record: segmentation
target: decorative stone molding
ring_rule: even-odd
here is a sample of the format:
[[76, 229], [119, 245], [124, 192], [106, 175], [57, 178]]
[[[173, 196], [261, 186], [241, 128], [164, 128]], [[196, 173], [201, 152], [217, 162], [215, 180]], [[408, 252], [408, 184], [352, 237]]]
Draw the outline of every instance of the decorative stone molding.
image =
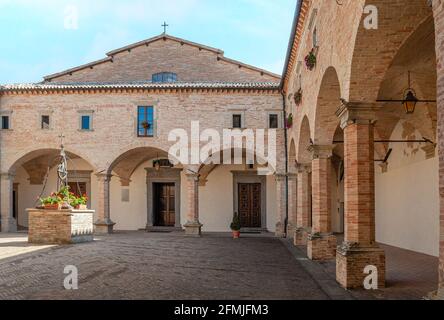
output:
[[340, 119], [340, 125], [342, 129], [345, 129], [348, 125], [353, 124], [375, 124], [377, 120], [376, 113], [380, 107], [379, 105], [370, 103], [354, 102], [347, 102], [343, 101], [343, 103], [336, 112], [336, 116]]
[[311, 173], [312, 169], [312, 165], [310, 164], [297, 164], [297, 166], [296, 166], [298, 174], [305, 173], [309, 173], [307, 174]]
[[333, 155], [333, 150], [335, 147], [335, 145], [310, 145], [307, 150], [311, 153], [312, 153], [313, 160], [318, 159], [328, 159], [332, 157]]
[[184, 170], [180, 168], [163, 168], [158, 171], [154, 168], [145, 168], [147, 175], [146, 179], [147, 187], [147, 229], [154, 227], [155, 220], [154, 205], [154, 200], [153, 196], [154, 192], [153, 185], [156, 183], [174, 183], [175, 187], [175, 228], [181, 228], [181, 196], [181, 172]]
[[436, 155], [436, 144], [427, 144], [427, 145], [421, 148], [424, 152], [427, 160], [430, 159], [434, 158]]

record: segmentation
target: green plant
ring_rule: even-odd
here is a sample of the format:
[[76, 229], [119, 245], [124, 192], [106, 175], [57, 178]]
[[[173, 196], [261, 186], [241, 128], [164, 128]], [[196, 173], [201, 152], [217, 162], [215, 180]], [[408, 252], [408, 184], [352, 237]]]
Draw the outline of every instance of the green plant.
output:
[[70, 205], [74, 207], [77, 207], [81, 205], [87, 205], [88, 199], [89, 198], [85, 195], [78, 197], [74, 196], [72, 200], [70, 201]]
[[305, 62], [306, 66], [310, 71], [313, 70], [317, 62], [317, 58], [315, 54], [314, 53], [314, 49], [312, 49], [307, 55], [305, 58]]
[[141, 122], [142, 129], [143, 128], [147, 130], [150, 129], [151, 125], [151, 124], [146, 121], [145, 121]]
[[293, 114], [290, 114], [287, 119], [286, 121], [286, 125], [287, 129], [288, 129], [292, 128], [293, 124]]
[[234, 213], [232, 222], [230, 226], [231, 230], [234, 231], [240, 231], [241, 229], [241, 225], [239, 216], [237, 212], [235, 213]]
[[294, 100], [296, 105], [299, 106], [302, 102], [302, 89], [300, 88], [296, 94], [295, 93]]
[[54, 193], [48, 197], [44, 198], [40, 198], [39, 200], [41, 204], [41, 205], [45, 206], [46, 205], [53, 205], [60, 204], [64, 201], [63, 200], [58, 194]]

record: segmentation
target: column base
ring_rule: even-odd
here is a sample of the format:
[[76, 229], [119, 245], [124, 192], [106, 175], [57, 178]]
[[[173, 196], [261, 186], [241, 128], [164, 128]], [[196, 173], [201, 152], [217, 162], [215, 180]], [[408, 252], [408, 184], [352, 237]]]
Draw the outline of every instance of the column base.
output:
[[94, 231], [95, 234], [104, 234], [102, 235], [108, 234], [112, 234], [113, 232], [114, 227], [116, 223], [112, 222], [109, 218], [108, 220], [102, 221], [95, 221], [97, 222], [93, 225], [95, 226]]
[[364, 281], [369, 275], [364, 272], [366, 267], [371, 266], [375, 266], [378, 271], [378, 288], [385, 288], [385, 275], [386, 271], [385, 256], [384, 250], [375, 245], [372, 247], [362, 247], [356, 244], [343, 243], [342, 245], [337, 248], [336, 271], [336, 277], [337, 281], [342, 287], [347, 289], [364, 288]]
[[12, 218], [13, 219], [1, 221], [1, 229], [0, 231], [6, 233], [12, 233], [17, 232], [17, 224], [16, 220]]
[[289, 223], [287, 227], [287, 231], [286, 233], [289, 238], [292, 239], [295, 237], [296, 229], [297, 231], [297, 226], [293, 224]]
[[320, 261], [331, 260], [335, 259], [336, 255], [337, 239], [333, 234], [329, 234], [309, 233], [307, 241], [307, 255], [310, 260]]
[[193, 223], [188, 223], [185, 225], [184, 226], [185, 230], [185, 234], [188, 236], [192, 236], [199, 237], [202, 235], [202, 229], [203, 225], [201, 223], [197, 222], [191, 222]]
[[308, 236], [311, 231], [306, 228], [297, 228], [294, 235], [294, 245], [297, 246], [306, 246], [307, 244], [307, 242]]
[[287, 234], [286, 235], [285, 227], [283, 223], [280, 222], [276, 224], [276, 228], [275, 235], [277, 238], [285, 238]]

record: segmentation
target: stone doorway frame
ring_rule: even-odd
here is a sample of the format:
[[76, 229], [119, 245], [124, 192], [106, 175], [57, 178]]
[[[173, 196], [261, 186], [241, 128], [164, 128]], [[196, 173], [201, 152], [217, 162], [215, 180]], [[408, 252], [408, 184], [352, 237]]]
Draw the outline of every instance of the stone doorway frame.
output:
[[240, 183], [251, 184], [261, 184], [261, 228], [245, 228], [244, 231], [260, 231], [262, 232], [267, 231], [267, 180], [265, 176], [258, 175], [258, 171], [254, 170], [238, 171], [231, 171], [233, 178], [233, 212], [239, 212], [239, 187], [238, 189]]
[[174, 183], [175, 187], [175, 204], [176, 208], [175, 213], [175, 228], [182, 228], [181, 219], [181, 172], [184, 170], [180, 168], [162, 168], [158, 171], [154, 168], [145, 168], [147, 175], [146, 179], [147, 187], [147, 223], [146, 228], [149, 229], [154, 227], [155, 216], [154, 207], [154, 184], [159, 183]]

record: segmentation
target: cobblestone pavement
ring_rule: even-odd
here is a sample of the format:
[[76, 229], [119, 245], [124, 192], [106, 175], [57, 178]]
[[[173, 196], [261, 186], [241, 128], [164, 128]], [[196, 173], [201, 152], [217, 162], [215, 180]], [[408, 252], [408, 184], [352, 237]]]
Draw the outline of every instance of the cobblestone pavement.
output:
[[[247, 236], [239, 240], [232, 240], [229, 235], [205, 235], [203, 239], [186, 237], [182, 234], [167, 234], [137, 232], [133, 233], [121, 233], [98, 238], [94, 243], [50, 248], [34, 248], [34, 252], [22, 254], [0, 260], [0, 299], [182, 299], [326, 299], [330, 297], [305, 270], [280, 240], [270, 237]], [[64, 268], [68, 265], [76, 265], [79, 271], [79, 290], [69, 292], [63, 288]], [[18, 237], [26, 242], [26, 234], [14, 237], [16, 243]], [[3, 242], [0, 252], [8, 246]]]

